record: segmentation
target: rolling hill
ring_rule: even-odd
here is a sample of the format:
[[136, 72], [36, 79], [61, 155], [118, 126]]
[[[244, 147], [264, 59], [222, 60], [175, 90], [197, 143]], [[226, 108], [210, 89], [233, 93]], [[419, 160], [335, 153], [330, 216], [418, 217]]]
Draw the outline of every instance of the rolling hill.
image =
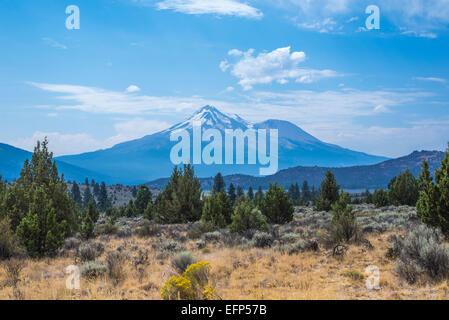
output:
[[[439, 151], [416, 151], [407, 156], [382, 162], [375, 165], [338, 168], [318, 167], [319, 166], [309, 167], [299, 166], [280, 171], [274, 175], [263, 177], [257, 177], [246, 175], [229, 175], [224, 177], [225, 182], [228, 187], [231, 182], [235, 185], [239, 185], [246, 189], [250, 187], [257, 188], [259, 185], [266, 189], [270, 183], [278, 182], [281, 185], [287, 187], [291, 184], [298, 183], [301, 185], [303, 181], [307, 180], [310, 186], [319, 187], [328, 169], [332, 171], [341, 187], [348, 190], [377, 189], [381, 187], [385, 188], [391, 179], [408, 168], [416, 177], [420, 173], [423, 160], [428, 161], [431, 172], [440, 167], [441, 161], [444, 157], [444, 153]], [[155, 188], [162, 189], [169, 179], [159, 179], [146, 184], [150, 187]], [[213, 178], [200, 179], [204, 190], [208, 190], [213, 184]]]

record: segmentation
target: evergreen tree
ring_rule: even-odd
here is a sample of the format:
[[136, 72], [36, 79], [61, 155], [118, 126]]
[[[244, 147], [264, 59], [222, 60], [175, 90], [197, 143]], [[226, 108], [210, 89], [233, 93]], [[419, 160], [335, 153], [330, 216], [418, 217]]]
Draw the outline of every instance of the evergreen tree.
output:
[[348, 193], [342, 191], [342, 193], [338, 200], [332, 205], [333, 215], [331, 228], [333, 236], [333, 240], [336, 242], [348, 242], [353, 240], [358, 241], [360, 238], [360, 231], [353, 208], [349, 205], [350, 201], [350, 197]]
[[254, 193], [253, 188], [250, 186], [247, 193], [247, 197], [251, 200], [253, 201], [255, 196]]
[[261, 186], [259, 186], [255, 196], [255, 202], [256, 206], [260, 208], [262, 202], [264, 198], [264, 194], [263, 190]]
[[108, 197], [107, 190], [105, 182], [102, 182], [100, 188], [99, 187], [98, 202], [98, 206], [100, 211], [105, 212], [106, 210], [110, 205], [110, 201]]
[[156, 219], [158, 222], [171, 224], [172, 223], [185, 223], [198, 221], [201, 217], [203, 204], [201, 198], [202, 191], [200, 182], [195, 176], [193, 167], [190, 164], [184, 165], [184, 171], [175, 167], [169, 182], [168, 182], [163, 191], [159, 194], [156, 205]]
[[149, 203], [152, 202], [152, 194], [148, 187], [144, 185], [141, 185], [139, 189], [136, 200], [135, 201], [135, 205], [137, 213], [137, 215], [144, 215], [144, 212], [147, 208]]
[[131, 189], [132, 197], [135, 198], [136, 198], [138, 191], [136, 186], [133, 186]]
[[92, 201], [91, 200], [88, 204], [83, 216], [80, 232], [81, 238], [86, 240], [92, 237], [94, 229], [94, 223], [98, 220], [99, 214], [98, 210], [97, 209], [94, 205]]
[[233, 184], [231, 183], [228, 190], [228, 194], [231, 201], [232, 205], [234, 205], [237, 197], [235, 188]]
[[205, 200], [203, 208], [201, 220], [209, 223], [218, 228], [223, 228], [231, 222], [232, 208], [232, 204], [228, 196], [225, 191], [221, 191], [217, 194], [212, 187], [212, 192]]
[[415, 206], [419, 196], [419, 190], [418, 181], [412, 174], [408, 168], [406, 171], [393, 178], [390, 182], [388, 187], [389, 189], [389, 201], [394, 205], [404, 205]]
[[301, 190], [302, 197], [307, 205], [312, 199], [313, 201], [312, 193], [310, 189], [307, 181], [305, 180], [303, 183]]
[[81, 193], [78, 184], [77, 185], [76, 181], [74, 181], [72, 187], [71, 192], [71, 196], [75, 203], [81, 208], [83, 204], [82, 199]]
[[241, 201], [241, 200], [245, 198], [245, 194], [243, 188], [240, 186], [237, 187], [236, 195], [236, 199]]
[[217, 173], [217, 174], [214, 179], [214, 184], [213, 189], [218, 193], [225, 190], [225, 183], [222, 175], [220, 174], [222, 173]]
[[282, 186], [278, 186], [276, 182], [275, 184], [269, 184], [269, 189], [266, 193], [264, 198], [261, 204], [261, 210], [262, 214], [266, 217], [269, 223], [280, 224], [284, 224], [289, 222], [293, 220], [293, 216], [294, 208], [292, 202], [288, 198], [287, 194]]
[[292, 202], [294, 204], [296, 203], [295, 198], [295, 188], [294, 184], [292, 184], [289, 186], [288, 193], [288, 197]]
[[419, 199], [417, 202], [417, 213], [418, 215], [424, 223], [430, 226], [440, 228], [445, 235], [449, 235], [449, 147], [446, 151], [445, 156], [441, 162], [441, 167], [435, 171], [435, 184], [429, 170], [429, 167], [426, 161], [423, 164], [421, 173], [419, 177], [419, 188], [420, 186]]
[[388, 192], [383, 190], [381, 187], [380, 189], [376, 190], [373, 196], [373, 203], [375, 204], [376, 208], [384, 207], [389, 205], [389, 201]]
[[95, 223], [98, 221], [99, 217], [99, 212], [95, 205], [93, 201], [90, 201], [87, 206], [85, 210], [84, 215], [89, 215], [93, 223]]
[[363, 195], [363, 202], [367, 204], [372, 204], [373, 202], [373, 194], [371, 194], [371, 193], [367, 188], [366, 190], [363, 194], [362, 197]]
[[326, 177], [321, 184], [321, 191], [316, 204], [316, 211], [330, 211], [332, 206], [339, 198], [339, 186], [334, 176], [330, 170], [327, 170]]
[[241, 202], [236, 206], [232, 215], [232, 222], [229, 228], [232, 233], [238, 233], [243, 234], [250, 230], [268, 230], [268, 226], [266, 221], [266, 217], [256, 208], [254, 204], [250, 199], [245, 199], [247, 200]]
[[154, 216], [154, 205], [152, 201], [149, 201], [145, 210], [144, 211], [143, 216], [144, 218], [149, 220], [153, 220]]
[[84, 191], [83, 198], [83, 207], [86, 208], [87, 208], [88, 204], [91, 202], [96, 206], [95, 200], [92, 194], [89, 186], [86, 186]]
[[86, 187], [89, 187], [89, 180], [86, 176], [85, 181], [85, 183], [84, 183]]
[[38, 142], [34, 150], [31, 160], [26, 159], [19, 178], [13, 186], [6, 191], [2, 206], [3, 216], [10, 220], [12, 231], [15, 231], [30, 255], [39, 256], [54, 254], [65, 238], [72, 235], [78, 228], [78, 213], [75, 203], [70, 197], [63, 175], [59, 176], [56, 164], [53, 160], [53, 155], [48, 149], [48, 142], [46, 138], [42, 143]]
[[[100, 185], [98, 183], [94, 183], [93, 186], [93, 194], [98, 201], [99, 203], [100, 191]], [[92, 181], [94, 181], [93, 179]]]
[[125, 216], [129, 218], [137, 216], [137, 210], [134, 201], [130, 200], [128, 203], [128, 204], [125, 211]]

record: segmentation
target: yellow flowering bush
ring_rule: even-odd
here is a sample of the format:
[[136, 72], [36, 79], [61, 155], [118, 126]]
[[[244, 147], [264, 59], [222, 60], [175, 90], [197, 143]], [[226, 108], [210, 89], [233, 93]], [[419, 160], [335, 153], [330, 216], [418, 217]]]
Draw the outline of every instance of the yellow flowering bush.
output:
[[162, 299], [167, 300], [192, 300], [196, 298], [196, 294], [192, 287], [191, 281], [182, 276], [172, 276], [165, 284], [161, 291], [161, 295]]
[[215, 288], [214, 286], [209, 284], [209, 276], [211, 267], [209, 262], [200, 261], [200, 262], [191, 265], [187, 268], [182, 276], [174, 276], [167, 281], [161, 291], [161, 297], [165, 300], [196, 300], [200, 299], [211, 300], [216, 297]]

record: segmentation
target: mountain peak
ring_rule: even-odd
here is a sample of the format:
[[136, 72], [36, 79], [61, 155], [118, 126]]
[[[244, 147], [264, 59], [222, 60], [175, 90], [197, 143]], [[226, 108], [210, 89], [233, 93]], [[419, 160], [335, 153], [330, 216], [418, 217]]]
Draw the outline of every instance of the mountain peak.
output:
[[190, 118], [183, 122], [178, 124], [168, 130], [189, 129], [193, 128], [193, 122], [201, 122], [203, 129], [213, 128], [221, 130], [228, 129], [235, 129], [239, 128], [245, 130], [250, 127], [250, 123], [236, 115], [223, 113], [214, 106], [206, 105], [193, 114]]

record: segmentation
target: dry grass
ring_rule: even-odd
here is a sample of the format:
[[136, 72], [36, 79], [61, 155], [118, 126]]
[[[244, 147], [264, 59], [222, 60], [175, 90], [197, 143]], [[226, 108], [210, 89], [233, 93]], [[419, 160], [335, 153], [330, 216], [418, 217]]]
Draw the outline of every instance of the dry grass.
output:
[[[216, 286], [218, 295], [224, 299], [331, 299], [335, 300], [344, 299], [447, 299], [449, 294], [449, 286], [447, 281], [430, 285], [408, 285], [394, 274], [395, 262], [384, 257], [390, 244], [387, 239], [391, 233], [375, 234], [368, 237], [375, 249], [368, 250], [364, 247], [352, 245], [346, 255], [341, 259], [335, 259], [330, 251], [306, 252], [295, 255], [282, 254], [271, 249], [250, 249], [246, 250], [209, 246], [210, 253], [195, 249], [194, 241], [186, 243], [186, 247], [199, 259], [212, 262], [212, 280]], [[107, 275], [95, 280], [81, 279], [81, 290], [66, 290], [66, 267], [75, 263], [73, 256], [39, 260], [29, 260], [22, 273], [16, 289], [6, 285], [0, 286], [0, 299], [17, 299], [17, 289], [21, 294], [20, 298], [32, 299], [160, 299], [160, 288], [175, 272], [170, 265], [171, 259], [160, 260], [155, 257], [157, 252], [152, 249], [151, 244], [157, 238], [141, 238], [118, 239], [112, 238], [108, 241], [104, 241], [105, 251], [98, 261], [104, 261], [108, 253], [115, 251], [119, 247], [130, 255], [124, 266], [125, 279], [118, 284], [109, 279]], [[365, 286], [365, 280], [355, 274], [364, 274], [365, 268], [370, 265], [377, 265], [380, 270], [380, 290], [368, 290]], [[135, 267], [132, 262], [138, 258], [138, 250], [148, 250], [148, 263]], [[0, 268], [0, 284], [8, 278], [4, 268]]]

